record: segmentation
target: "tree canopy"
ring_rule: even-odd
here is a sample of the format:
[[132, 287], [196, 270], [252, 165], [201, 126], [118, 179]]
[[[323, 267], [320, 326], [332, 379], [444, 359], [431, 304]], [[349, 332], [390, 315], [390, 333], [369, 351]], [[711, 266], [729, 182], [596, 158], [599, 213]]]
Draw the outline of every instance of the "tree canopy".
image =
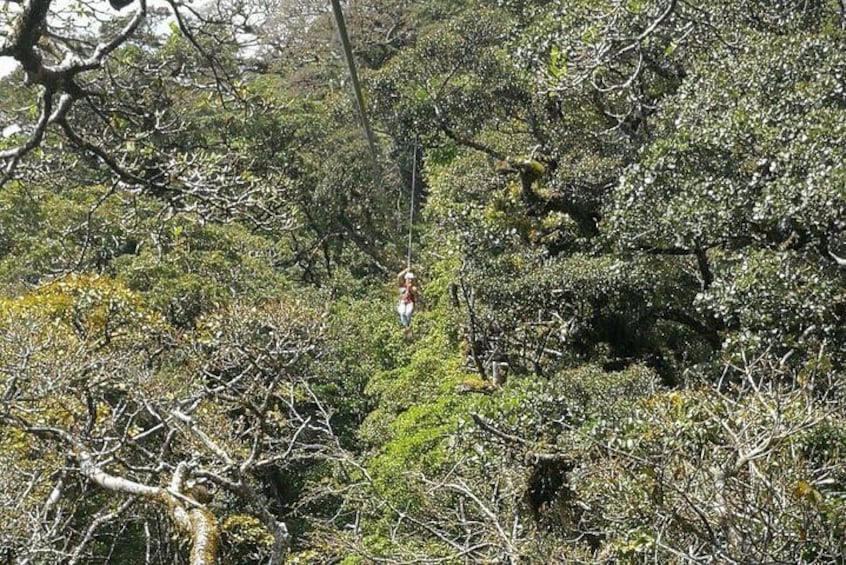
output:
[[[357, 104], [331, 4], [312, 0], [181, 2], [8, 0], [0, 11], [0, 55], [17, 64], [0, 82], [0, 557], [7, 563], [342, 563], [831, 563], [841, 561], [846, 519], [846, 174], [841, 153], [846, 139], [846, 2], [830, 0], [715, 0], [705, 5], [685, 0], [356, 0], [341, 6], [363, 96]], [[395, 272], [413, 267], [420, 290], [409, 333], [396, 320]]]

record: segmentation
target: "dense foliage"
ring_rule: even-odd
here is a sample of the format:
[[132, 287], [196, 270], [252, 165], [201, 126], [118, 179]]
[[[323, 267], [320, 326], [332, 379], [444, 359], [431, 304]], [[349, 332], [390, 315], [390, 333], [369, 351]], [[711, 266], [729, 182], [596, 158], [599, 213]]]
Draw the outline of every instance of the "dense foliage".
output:
[[[836, 0], [712, 0], [364, 0], [346, 3], [346, 20], [376, 137], [375, 155], [360, 125], [329, 4], [315, 0], [229, 1], [151, 8], [144, 1], [77, 4], [58, 10], [46, 0], [23, 0], [3, 7], [0, 54], [19, 63], [0, 85], [0, 560], [11, 563], [688, 563], [829, 563], [842, 561], [846, 519], [846, 208], [846, 5]], [[409, 244], [422, 292], [409, 334], [394, 319], [394, 273], [404, 267]], [[92, 25], [74, 25], [68, 11]]]

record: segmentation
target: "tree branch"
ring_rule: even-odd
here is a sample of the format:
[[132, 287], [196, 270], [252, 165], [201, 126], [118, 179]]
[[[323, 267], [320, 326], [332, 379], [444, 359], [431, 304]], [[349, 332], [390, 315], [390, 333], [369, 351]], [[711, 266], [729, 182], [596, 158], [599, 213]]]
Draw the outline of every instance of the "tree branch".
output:
[[[471, 413], [471, 417], [476, 424], [483, 430], [497, 437], [505, 442], [522, 446], [522, 447], [531, 448], [533, 444], [522, 438], [502, 431], [476, 413]], [[566, 455], [561, 453], [547, 452], [536, 452], [532, 450], [527, 450], [524, 458], [526, 462], [536, 463], [540, 461], [556, 461], [567, 462], [571, 459]]]
[[3, 415], [3, 421], [17, 427], [22, 431], [36, 436], [57, 439], [67, 444], [71, 455], [77, 460], [81, 474], [96, 485], [108, 491], [145, 499], [163, 506], [180, 529], [190, 536], [192, 544], [190, 565], [211, 565], [215, 562], [219, 535], [219, 529], [212, 513], [192, 498], [185, 496], [184, 490], [190, 466], [187, 462], [180, 462], [173, 474], [169, 488], [148, 485], [108, 473], [95, 463], [93, 454], [88, 450], [68, 431], [56, 427], [28, 425], [21, 417]]
[[40, 102], [41, 112], [33, 132], [25, 143], [15, 148], [0, 151], [0, 159], [7, 161], [0, 179], [1, 188], [10, 178], [21, 159], [27, 154], [39, 146], [46, 132], [47, 127], [51, 124], [64, 119], [72, 104], [73, 98], [67, 94], [62, 94], [57, 108], [53, 111], [54, 93], [46, 88], [42, 93]]
[[433, 108], [439, 124], [443, 132], [450, 138], [460, 145], [475, 149], [488, 155], [496, 159], [504, 161], [508, 156], [490, 147], [470, 139], [464, 137], [455, 132], [448, 123], [444, 117], [437, 103], [433, 101]]
[[89, 525], [81, 542], [78, 544], [70, 558], [67, 565], [75, 565], [81, 562], [86, 557], [81, 554], [89, 544], [90, 544], [99, 528], [114, 520], [120, 516], [136, 503], [136, 498], [130, 498], [122, 503], [116, 510], [103, 514], [99, 514]]
[[[128, 40], [146, 16], [146, 0], [139, 0], [139, 8], [131, 20], [111, 39], [98, 45], [89, 56], [84, 58], [69, 52], [58, 65], [45, 65], [38, 41], [48, 32], [47, 21], [52, 0], [29, 0], [24, 6], [6, 40], [0, 48], [0, 56], [10, 56], [19, 62], [25, 74], [25, 85], [41, 85], [43, 90], [40, 96], [41, 113], [27, 141], [20, 146], [0, 152], [0, 159], [6, 161], [0, 181], [0, 187], [7, 182], [22, 158], [38, 146], [43, 140], [47, 127], [53, 123], [64, 121], [74, 101], [85, 95], [75, 81], [75, 77], [83, 72], [99, 68], [108, 55]], [[61, 93], [61, 98], [54, 112], [54, 96]]]

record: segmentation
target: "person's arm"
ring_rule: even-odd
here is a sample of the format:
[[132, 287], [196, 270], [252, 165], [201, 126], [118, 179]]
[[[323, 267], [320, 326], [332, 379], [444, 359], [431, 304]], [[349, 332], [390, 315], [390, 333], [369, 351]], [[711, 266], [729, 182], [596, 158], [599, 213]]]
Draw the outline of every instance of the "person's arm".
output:
[[404, 286], [405, 282], [404, 277], [407, 272], [409, 272], [409, 268], [407, 266], [406, 268], [399, 272], [397, 276], [397, 287], [401, 287]]

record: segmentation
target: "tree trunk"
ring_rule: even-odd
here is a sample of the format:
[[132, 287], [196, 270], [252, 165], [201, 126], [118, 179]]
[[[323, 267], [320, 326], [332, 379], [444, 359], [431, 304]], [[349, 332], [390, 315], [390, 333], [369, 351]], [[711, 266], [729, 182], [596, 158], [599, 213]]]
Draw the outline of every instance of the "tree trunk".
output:
[[139, 497], [165, 506], [178, 529], [190, 537], [192, 547], [189, 561], [191, 565], [215, 565], [219, 538], [219, 528], [212, 513], [191, 497], [186, 494], [184, 488], [189, 466], [184, 462], [179, 464], [174, 472], [170, 488], [155, 487], [136, 482], [125, 478], [109, 474], [96, 465], [88, 452], [80, 451], [77, 456], [82, 474], [99, 486], [110, 491]]

